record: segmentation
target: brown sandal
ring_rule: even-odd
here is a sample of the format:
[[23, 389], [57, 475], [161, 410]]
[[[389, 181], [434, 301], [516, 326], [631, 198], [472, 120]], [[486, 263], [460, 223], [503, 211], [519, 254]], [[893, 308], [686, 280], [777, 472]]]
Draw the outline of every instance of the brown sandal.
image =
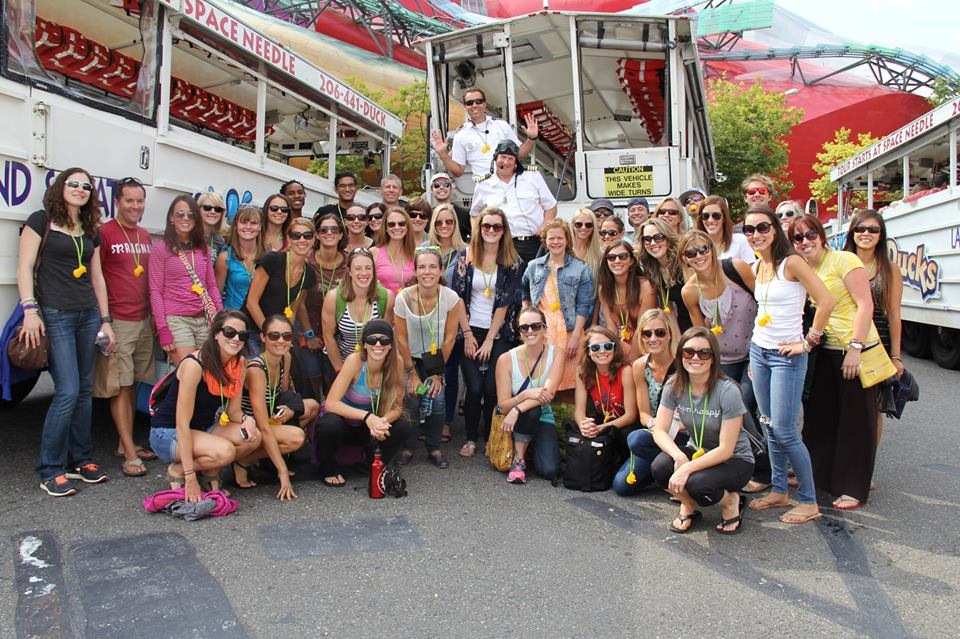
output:
[[477, 446], [475, 442], [471, 441], [467, 441], [461, 448], [459, 452], [460, 456], [464, 458], [472, 458], [476, 453]]

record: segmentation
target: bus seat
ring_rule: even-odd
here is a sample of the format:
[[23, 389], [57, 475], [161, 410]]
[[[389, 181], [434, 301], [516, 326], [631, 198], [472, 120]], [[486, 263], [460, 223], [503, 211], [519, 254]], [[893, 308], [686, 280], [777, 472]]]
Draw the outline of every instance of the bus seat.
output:
[[63, 71], [87, 59], [89, 55], [89, 47], [86, 39], [77, 31], [68, 27], [60, 26], [62, 37], [60, 44], [47, 51], [44, 57], [44, 65], [57, 71]]
[[92, 85], [103, 70], [108, 67], [111, 61], [111, 51], [105, 46], [92, 40], [88, 40], [89, 50], [89, 55], [86, 60], [73, 66], [64, 72], [71, 77]]
[[50, 21], [37, 17], [35, 31], [35, 46], [37, 53], [47, 67], [45, 60], [49, 56], [51, 51], [61, 46], [63, 41], [63, 34], [59, 25]]
[[109, 92], [124, 97], [132, 97], [135, 91], [139, 65], [136, 60], [119, 52], [111, 50], [111, 61], [97, 80], [97, 85]]

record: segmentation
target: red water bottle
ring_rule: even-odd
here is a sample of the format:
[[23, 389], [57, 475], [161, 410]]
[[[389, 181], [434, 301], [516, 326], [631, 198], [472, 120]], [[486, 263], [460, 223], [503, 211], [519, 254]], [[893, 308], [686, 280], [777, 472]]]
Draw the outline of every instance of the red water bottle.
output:
[[374, 458], [371, 464], [368, 491], [369, 497], [375, 499], [382, 499], [385, 495], [383, 480], [383, 476], [385, 468], [379, 448], [374, 449]]

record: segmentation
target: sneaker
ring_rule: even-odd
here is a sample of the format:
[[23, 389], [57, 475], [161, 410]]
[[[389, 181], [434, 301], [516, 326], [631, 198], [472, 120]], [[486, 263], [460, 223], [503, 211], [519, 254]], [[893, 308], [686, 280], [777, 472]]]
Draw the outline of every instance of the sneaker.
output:
[[100, 483], [108, 480], [107, 474], [101, 470], [97, 464], [91, 462], [78, 467], [66, 473], [67, 478], [76, 480], [80, 480], [86, 483]]
[[507, 475], [507, 480], [509, 483], [520, 484], [525, 484], [526, 480], [525, 469], [525, 463], [521, 460], [515, 460], [512, 464]]
[[44, 481], [40, 482], [40, 488], [50, 495], [55, 497], [70, 496], [78, 493], [77, 485], [68, 478], [66, 474], [63, 474]]

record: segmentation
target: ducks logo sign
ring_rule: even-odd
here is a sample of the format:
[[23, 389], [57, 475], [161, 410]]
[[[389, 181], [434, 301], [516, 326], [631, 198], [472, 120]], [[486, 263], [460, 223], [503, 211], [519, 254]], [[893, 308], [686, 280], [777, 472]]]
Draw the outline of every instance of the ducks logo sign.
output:
[[919, 291], [923, 301], [941, 297], [940, 282], [940, 264], [935, 260], [927, 257], [925, 244], [920, 244], [912, 251], [902, 251], [895, 239], [887, 238], [887, 249], [890, 260], [899, 268], [905, 284]]

